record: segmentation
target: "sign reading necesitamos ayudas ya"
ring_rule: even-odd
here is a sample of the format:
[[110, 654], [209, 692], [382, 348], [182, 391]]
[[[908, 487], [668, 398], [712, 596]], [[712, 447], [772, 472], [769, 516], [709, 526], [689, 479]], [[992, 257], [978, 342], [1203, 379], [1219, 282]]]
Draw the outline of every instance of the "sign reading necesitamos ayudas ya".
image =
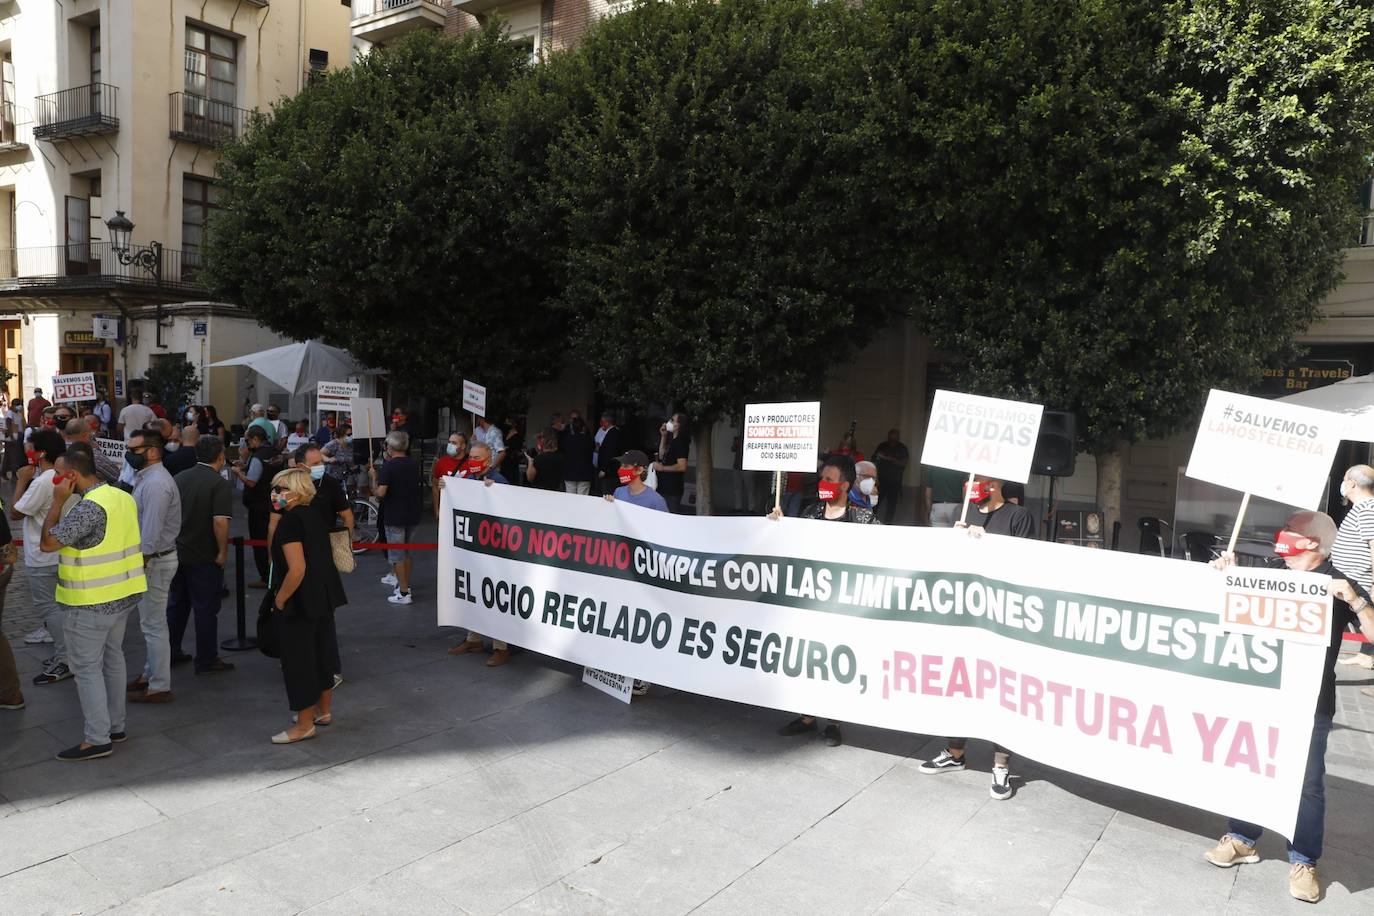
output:
[[1029, 478], [1043, 411], [1042, 405], [947, 391], [937, 390], [932, 407], [921, 459], [922, 464], [984, 475], [999, 479], [1026, 482]]
[[1347, 418], [1338, 413], [1217, 390], [1210, 391], [1186, 471], [1187, 476], [1309, 510], [1319, 509], [1326, 491], [1327, 479]]
[[1270, 617], [1261, 604], [1231, 600], [1231, 626], [1262, 628], [1237, 633], [1222, 619], [1223, 594], [1250, 594], [1256, 586], [1200, 564], [996, 536], [973, 539], [957, 530], [828, 524], [798, 519], [669, 516], [627, 504], [449, 478], [443, 490], [438, 563], [438, 624], [463, 627], [584, 666], [714, 697], [904, 731], [986, 738], [1045, 764], [1292, 833], [1301, 790], [1326, 648], [1262, 629]]

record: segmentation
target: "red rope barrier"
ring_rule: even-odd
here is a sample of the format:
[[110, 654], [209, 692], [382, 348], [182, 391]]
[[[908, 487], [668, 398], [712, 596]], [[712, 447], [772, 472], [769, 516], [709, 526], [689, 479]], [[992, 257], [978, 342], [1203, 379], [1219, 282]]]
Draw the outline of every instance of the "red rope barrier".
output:
[[[388, 550], [437, 550], [437, 543], [403, 543], [399, 544], [387, 543], [354, 542], [351, 546], [355, 549]], [[257, 540], [244, 538], [243, 543], [245, 547], [268, 547], [268, 542], [264, 540]]]

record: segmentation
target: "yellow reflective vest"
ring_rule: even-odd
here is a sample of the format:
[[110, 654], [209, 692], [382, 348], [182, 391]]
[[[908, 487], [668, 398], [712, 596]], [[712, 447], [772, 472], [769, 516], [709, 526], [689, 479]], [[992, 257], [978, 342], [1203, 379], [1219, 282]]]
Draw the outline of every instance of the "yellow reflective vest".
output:
[[81, 550], [66, 545], [60, 550], [56, 598], [57, 602], [70, 606], [88, 606], [112, 601], [145, 592], [147, 588], [142, 555], [136, 505], [129, 493], [110, 485], [103, 485], [93, 489], [83, 497], [104, 509], [106, 520], [104, 539], [93, 547]]

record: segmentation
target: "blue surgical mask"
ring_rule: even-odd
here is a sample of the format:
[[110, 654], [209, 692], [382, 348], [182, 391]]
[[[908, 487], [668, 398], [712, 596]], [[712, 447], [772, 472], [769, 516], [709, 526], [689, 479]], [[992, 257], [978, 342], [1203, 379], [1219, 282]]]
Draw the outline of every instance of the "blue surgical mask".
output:
[[310, 467], [310, 475], [313, 481], [318, 481], [325, 475], [325, 466], [321, 464]]
[[346, 444], [351, 444], [352, 440], [352, 436], [351, 435], [343, 437], [343, 442]]
[[458, 446], [454, 443], [447, 443], [446, 450], [449, 457], [456, 457], [459, 452]]

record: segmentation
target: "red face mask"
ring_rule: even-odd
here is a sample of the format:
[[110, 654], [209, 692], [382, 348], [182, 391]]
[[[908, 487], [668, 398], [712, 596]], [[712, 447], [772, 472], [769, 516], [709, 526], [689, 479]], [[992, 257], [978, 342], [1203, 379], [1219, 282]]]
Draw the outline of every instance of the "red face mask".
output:
[[55, 419], [49, 418], [44, 420], [44, 426], [50, 428], [55, 427]]
[[99, 429], [100, 423], [99, 418], [94, 416], [87, 417], [87, 426], [94, 431]]
[[821, 501], [830, 502], [838, 498], [841, 492], [841, 484], [836, 482], [821, 480], [818, 483], [818, 494]]
[[26, 450], [25, 453], [28, 465], [35, 465], [37, 462], [35, 450]]
[[634, 467], [629, 467], [623, 466], [618, 469], [618, 479], [622, 485], [629, 485], [635, 480], [639, 478], [639, 469]]
[[478, 476], [485, 470], [484, 461], [469, 459], [460, 466], [459, 476], [468, 478]]
[[991, 492], [988, 483], [984, 481], [974, 481], [970, 483], [966, 481], [964, 485], [965, 492], [967, 493], [971, 502], [980, 503], [990, 498]]
[[1311, 540], [1305, 536], [1285, 529], [1282, 529], [1276, 532], [1274, 550], [1275, 555], [1282, 557], [1294, 556], [1311, 550], [1311, 548], [1299, 546], [1299, 542]]

